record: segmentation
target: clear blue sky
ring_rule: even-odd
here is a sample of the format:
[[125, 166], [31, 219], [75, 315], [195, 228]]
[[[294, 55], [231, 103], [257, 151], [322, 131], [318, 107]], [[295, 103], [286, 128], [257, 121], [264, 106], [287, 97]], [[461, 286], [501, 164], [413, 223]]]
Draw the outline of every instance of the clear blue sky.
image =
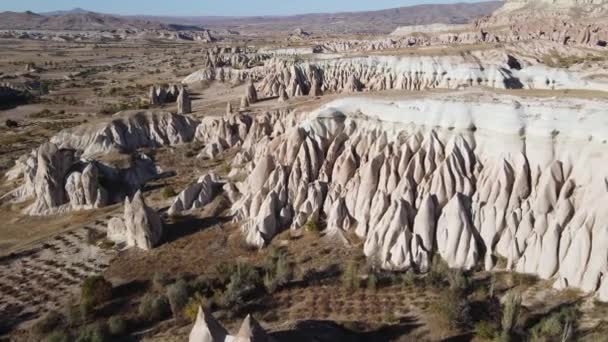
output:
[[254, 15], [284, 15], [305, 13], [372, 10], [428, 3], [440, 3], [473, 2], [472, 0], [0, 0], [0, 11], [21, 11], [30, 10], [34, 12], [43, 12], [72, 9], [78, 7], [88, 10], [99, 12], [121, 14], [176, 15], [192, 16], [217, 15], [247, 16]]

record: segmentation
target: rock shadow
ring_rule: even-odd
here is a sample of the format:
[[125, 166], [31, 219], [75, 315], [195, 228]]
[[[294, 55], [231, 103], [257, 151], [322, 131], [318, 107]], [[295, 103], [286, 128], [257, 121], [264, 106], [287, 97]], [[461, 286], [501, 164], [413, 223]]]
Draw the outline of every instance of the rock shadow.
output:
[[164, 235], [162, 243], [169, 243], [182, 238], [217, 225], [227, 223], [231, 221], [231, 217], [215, 217], [201, 218], [191, 215], [182, 216], [172, 217], [173, 221], [169, 223], [165, 222], [163, 225], [164, 231]]
[[[385, 326], [373, 331], [359, 332], [350, 329], [333, 321], [310, 320], [298, 322], [291, 330], [280, 331], [270, 334], [279, 342], [294, 342], [315, 341], [320, 342], [347, 341], [358, 342], [389, 341], [406, 336], [414, 330], [423, 325], [419, 321], [411, 316], [404, 316], [397, 324]], [[354, 326], [358, 322], [352, 322]]]

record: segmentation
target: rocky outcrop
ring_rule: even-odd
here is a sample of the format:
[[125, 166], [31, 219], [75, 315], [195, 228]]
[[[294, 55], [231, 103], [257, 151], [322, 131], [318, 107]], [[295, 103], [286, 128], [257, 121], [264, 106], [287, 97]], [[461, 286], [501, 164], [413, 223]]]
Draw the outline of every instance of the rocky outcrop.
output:
[[161, 111], [129, 111], [116, 114], [116, 118], [109, 123], [93, 124], [87, 124], [64, 130], [52, 137], [51, 141], [61, 149], [73, 149], [81, 151], [84, 156], [103, 154], [113, 151], [133, 151], [139, 148], [175, 145], [192, 141], [198, 122], [187, 116]]
[[251, 315], [247, 315], [236, 335], [229, 335], [225, 328], [213, 317], [211, 313], [199, 306], [197, 318], [191, 331], [189, 337], [189, 342], [270, 342], [275, 341], [265, 331], [261, 326]]
[[183, 89], [183, 87], [179, 87], [174, 84], [167, 86], [159, 86], [155, 85], [151, 86], [149, 92], [148, 96], [150, 105], [155, 106], [161, 105], [165, 103], [176, 102], [180, 93]]
[[184, 190], [178, 195], [169, 209], [168, 214], [171, 215], [177, 215], [184, 211], [195, 209], [203, 207], [212, 201], [217, 193], [220, 183], [216, 176], [212, 174], [207, 174], [200, 177], [196, 183], [192, 184]]
[[136, 192], [131, 201], [126, 197], [124, 205], [124, 219], [116, 218], [111, 219], [108, 224], [107, 238], [116, 243], [124, 243], [129, 247], [136, 247], [145, 250], [149, 250], [158, 245], [162, 238], [163, 232], [162, 222], [158, 213], [153, 209], [147, 206], [140, 191]]
[[50, 143], [46, 143], [38, 148], [35, 176], [32, 183], [35, 202], [29, 207], [28, 212], [33, 215], [39, 214], [51, 211], [52, 209], [57, 208], [64, 204], [67, 196], [65, 191], [64, 180], [74, 160], [74, 151], [59, 149], [57, 145]]
[[108, 196], [107, 191], [100, 183], [99, 171], [95, 163], [89, 163], [82, 172], [74, 172], [69, 175], [66, 182], [65, 189], [68, 196], [71, 208], [99, 208], [105, 206], [108, 202]]
[[308, 62], [296, 64], [285, 60], [275, 59], [268, 61], [266, 66], [243, 71], [239, 78], [258, 80], [257, 95], [270, 97], [279, 96], [281, 88], [285, 88], [288, 97], [307, 95], [316, 96], [326, 93], [395, 90], [419, 91], [433, 89], [461, 89], [478, 86], [501, 89], [567, 89], [608, 90], [607, 86], [600, 82], [584, 78], [572, 71], [548, 67], [533, 61], [524, 63], [516, 58], [500, 50], [474, 51], [471, 56], [412, 56], [396, 57], [378, 56], [312, 60]]
[[[605, 185], [608, 171], [602, 157], [605, 153], [602, 141], [608, 137], [608, 129], [602, 122], [602, 103], [593, 101], [553, 100], [541, 103], [526, 99], [508, 97], [500, 101], [480, 94], [474, 101], [461, 102], [462, 98], [452, 94], [422, 99], [387, 102], [356, 98], [337, 100], [310, 114], [308, 119], [295, 126], [287, 125], [294, 118], [278, 117], [273, 127], [284, 125], [284, 129], [263, 135], [257, 136], [258, 143], [243, 144], [243, 151], [235, 157], [250, 169], [249, 177], [237, 187], [242, 197], [232, 205], [247, 244], [262, 247], [277, 233], [285, 229], [300, 230], [308, 221], [319, 222], [322, 217], [327, 225], [325, 234], [330, 238], [350, 231], [364, 239], [364, 253], [385, 269], [427, 271], [434, 254], [441, 256], [450, 267], [470, 269], [482, 263], [489, 271], [496, 267], [498, 258], [505, 258], [507, 269], [556, 280], [556, 287], [578, 287], [602, 297], [603, 271], [608, 265], [604, 246], [607, 240], [603, 228], [608, 222], [608, 218], [598, 205], [608, 198]], [[571, 116], [573, 110], [586, 119], [581, 121]], [[488, 121], [487, 111], [501, 114]], [[590, 131], [590, 136], [578, 136], [579, 131]]]
[[12, 191], [0, 197], [1, 201], [21, 202], [33, 197], [35, 202], [25, 210], [29, 215], [48, 215], [72, 210], [91, 209], [120, 201], [127, 195], [131, 195], [149, 180], [159, 177], [162, 172], [155, 165], [153, 160], [143, 153], [134, 152], [137, 148], [177, 144], [193, 140], [198, 122], [182, 115], [160, 112], [133, 112], [125, 114], [109, 123], [82, 126], [62, 131], [30, 154], [21, 157], [13, 168], [7, 172], [7, 177], [12, 180], [21, 179], [21, 185]]

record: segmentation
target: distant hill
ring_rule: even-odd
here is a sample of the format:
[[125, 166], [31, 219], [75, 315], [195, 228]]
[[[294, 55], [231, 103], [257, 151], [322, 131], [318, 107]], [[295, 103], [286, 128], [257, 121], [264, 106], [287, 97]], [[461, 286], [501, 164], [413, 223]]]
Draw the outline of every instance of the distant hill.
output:
[[501, 0], [488, 2], [417, 5], [376, 11], [308, 14], [289, 16], [222, 17], [199, 16], [201, 17], [124, 16], [96, 13], [79, 8], [66, 11], [58, 11], [39, 14], [28, 12], [0, 12], [0, 29], [35, 30], [59, 30], [92, 31], [123, 29], [144, 30], [195, 30], [203, 27], [219, 31], [228, 30], [262, 33], [288, 32], [297, 29], [319, 33], [362, 33], [366, 34], [389, 33], [401, 26], [414, 25], [424, 25], [437, 23], [448, 24], [460, 24], [467, 23], [480, 16], [489, 15], [504, 4]]
[[223, 17], [204, 16], [198, 17], [169, 17], [147, 16], [134, 16], [134, 18], [153, 20], [166, 23], [177, 23], [193, 25], [201, 25], [207, 28], [217, 30], [233, 30], [247, 32], [285, 32], [300, 28], [309, 31], [320, 33], [389, 33], [401, 26], [414, 25], [422, 25], [438, 23], [449, 24], [460, 24], [467, 23], [478, 17], [488, 15], [492, 13], [503, 5], [503, 1], [487, 1], [489, 2], [420, 5], [375, 11], [357, 12], [329, 13], [306, 14], [290, 16]]
[[73, 8], [75, 9], [68, 10], [64, 10], [48, 12], [39, 13], [42, 15], [49, 16], [53, 16], [71, 14], [83, 14], [93, 12], [80, 8]]
[[102, 31], [121, 29], [130, 29], [173, 30], [169, 25], [158, 22], [147, 20], [143, 20], [91, 12], [80, 9], [61, 12], [51, 12], [61, 14], [48, 14], [44, 15], [31, 12], [4, 12], [0, 13], [0, 29], [31, 30], [63, 30], [86, 31]]

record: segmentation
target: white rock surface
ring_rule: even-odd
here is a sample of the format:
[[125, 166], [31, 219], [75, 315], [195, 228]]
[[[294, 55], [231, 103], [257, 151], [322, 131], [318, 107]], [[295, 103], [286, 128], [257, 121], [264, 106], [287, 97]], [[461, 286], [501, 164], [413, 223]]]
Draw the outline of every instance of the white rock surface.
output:
[[213, 317], [211, 313], [199, 306], [197, 317], [189, 336], [189, 342], [222, 342], [227, 341], [228, 333], [224, 327]]
[[180, 193], [175, 199], [168, 211], [168, 215], [177, 215], [184, 211], [190, 210], [203, 207], [213, 200], [217, 191], [215, 188], [218, 186], [219, 181], [215, 175], [211, 174], [207, 174], [200, 177], [196, 183], [192, 184]]
[[116, 118], [109, 123], [87, 124], [64, 130], [52, 137], [51, 141], [61, 149], [73, 149], [81, 151], [83, 156], [90, 156], [107, 153], [113, 150], [130, 151], [144, 147], [154, 147], [180, 144], [192, 141], [199, 122], [194, 120], [187, 116], [160, 111], [129, 111], [116, 114]]
[[145, 250], [149, 250], [158, 245], [163, 235], [163, 226], [159, 214], [153, 209], [147, 206], [140, 191], [133, 196], [133, 199], [125, 198], [124, 211], [124, 219], [114, 218], [109, 221], [107, 235], [109, 239], [117, 243], [125, 242], [127, 247], [136, 247]]
[[[503, 50], [475, 51], [472, 56], [451, 55], [445, 56], [374, 56], [362, 57], [320, 58], [297, 64], [287, 60], [277, 59], [268, 60], [264, 66], [243, 70], [231, 75], [234, 81], [241, 81], [245, 79], [256, 80], [258, 84], [257, 90], [254, 94], [255, 87], [250, 83], [247, 89], [246, 97], [251, 105], [258, 96], [281, 96], [279, 90], [283, 85], [289, 97], [307, 95], [317, 96], [327, 92], [380, 91], [390, 89], [417, 91], [432, 89], [460, 89], [480, 86], [501, 89], [574, 89], [608, 91], [608, 84], [587, 78], [585, 74], [561, 68], [554, 68], [540, 64], [533, 59], [530, 62], [519, 61]], [[185, 79], [183, 83], [190, 83], [192, 75]]]
[[[11, 180], [21, 179], [21, 185], [0, 197], [1, 201], [21, 202], [34, 197], [34, 203], [26, 209], [25, 213], [32, 215], [44, 215], [61, 213], [66, 211], [98, 208], [121, 200], [151, 179], [158, 177], [161, 171], [146, 154], [132, 152], [139, 148], [180, 144], [194, 140], [198, 122], [186, 116], [158, 111], [118, 113], [117, 118], [108, 123], [88, 124], [64, 130], [54, 136], [47, 142], [29, 154], [21, 157], [6, 175]], [[101, 177], [119, 192], [109, 193], [100, 183]], [[115, 162], [116, 157], [129, 160], [125, 162]], [[103, 157], [110, 154], [114, 156], [105, 161]], [[125, 151], [132, 155], [126, 159]]]
[[214, 318], [210, 312], [199, 307], [197, 318], [191, 331], [189, 337], [189, 342], [271, 342], [276, 341], [270, 337], [257, 321], [250, 315], [246, 316], [241, 325], [236, 335], [229, 335], [225, 328]]
[[261, 248], [281, 229], [299, 229], [308, 221], [323, 215], [327, 218], [326, 236], [337, 236], [350, 229], [365, 240], [364, 253], [385, 268], [428, 270], [433, 255], [437, 253], [452, 267], [469, 269], [480, 263], [490, 270], [495, 268], [497, 256], [507, 259], [508, 269], [556, 280], [556, 287], [577, 287], [607, 297], [602, 275], [608, 264], [605, 245], [608, 241], [608, 217], [601, 204], [608, 200], [608, 166], [605, 162], [608, 136], [608, 113], [602, 101], [566, 99], [539, 99], [505, 96], [500, 99], [482, 92], [459, 95], [447, 94], [395, 101], [374, 100], [360, 97], [336, 100], [307, 115], [308, 119], [294, 126], [294, 115], [275, 116], [264, 134], [246, 135], [242, 159], [251, 171], [249, 179], [237, 186], [242, 197], [232, 205], [247, 243]]

